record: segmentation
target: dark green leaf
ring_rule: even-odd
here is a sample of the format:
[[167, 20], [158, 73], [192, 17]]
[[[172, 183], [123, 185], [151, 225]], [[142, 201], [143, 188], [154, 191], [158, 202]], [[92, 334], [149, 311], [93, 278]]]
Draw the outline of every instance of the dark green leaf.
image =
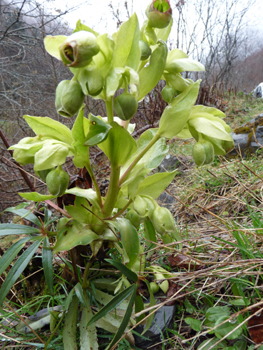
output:
[[13, 261], [17, 255], [24, 246], [25, 242], [28, 241], [29, 238], [26, 237], [18, 241], [9, 248], [0, 259], [0, 277], [2, 274]]
[[27, 234], [40, 233], [40, 230], [37, 228], [32, 227], [24, 225], [14, 224], [0, 224], [0, 236], [8, 235], [12, 235], [14, 234], [18, 235]]
[[133, 304], [135, 300], [137, 292], [137, 284], [135, 284], [128, 288], [132, 288], [132, 293], [127, 310], [123, 318], [123, 320], [117, 332], [109, 345], [106, 350], [107, 350], [111, 349], [114, 344], [116, 344], [123, 334], [128, 324], [129, 323], [133, 308]]
[[[150, 327], [154, 319], [155, 313], [151, 311], [149, 317], [148, 315], [147, 321], [142, 334], [144, 334]], [[145, 282], [147, 286], [150, 296], [150, 307], [155, 305], [156, 304], [154, 295], [150, 287], [150, 285], [148, 281], [146, 279]]]
[[97, 312], [91, 319], [88, 324], [88, 326], [95, 322], [106, 315], [114, 309], [118, 307], [119, 304], [121, 304], [123, 300], [124, 300], [135, 291], [134, 290], [135, 287], [137, 291], [137, 285], [133, 285], [129, 287], [121, 292], [117, 295], [106, 305]]
[[138, 281], [138, 277], [136, 273], [130, 270], [130, 269], [120, 262], [113, 260], [109, 259], [105, 259], [106, 261], [110, 263], [124, 274], [127, 278], [133, 282], [137, 282]]
[[41, 222], [40, 221], [30, 210], [24, 209], [9, 208], [5, 210], [5, 211], [13, 213], [21, 217], [22, 218], [24, 218], [29, 221], [40, 227], [42, 226]]
[[112, 127], [112, 126], [106, 123], [100, 118], [91, 114], [90, 115], [90, 124], [89, 131], [87, 135], [85, 145], [88, 146], [93, 146], [98, 144], [104, 141], [107, 137], [109, 132]]
[[[144, 303], [142, 297], [140, 295], [136, 295], [135, 304], [135, 313], [142, 312], [140, 311], [144, 310]], [[138, 317], [136, 317], [136, 323], [140, 322], [145, 316], [145, 314], [142, 314]]]
[[42, 262], [44, 271], [45, 279], [47, 283], [48, 288], [51, 294], [53, 295], [53, 265], [52, 261], [53, 257], [52, 251], [50, 250], [50, 246], [48, 237], [45, 237], [44, 240], [43, 248], [42, 253]]
[[192, 317], [187, 317], [186, 319], [185, 317], [185, 322], [190, 325], [190, 326], [193, 330], [197, 332], [201, 331], [202, 327], [202, 324], [200, 320], [191, 318]]
[[43, 238], [39, 239], [30, 246], [18, 259], [10, 270], [5, 280], [2, 285], [0, 292], [0, 304], [1, 306], [6, 296], [12, 287], [13, 285], [22, 273], [30, 261], [40, 244], [42, 240], [42, 239]]

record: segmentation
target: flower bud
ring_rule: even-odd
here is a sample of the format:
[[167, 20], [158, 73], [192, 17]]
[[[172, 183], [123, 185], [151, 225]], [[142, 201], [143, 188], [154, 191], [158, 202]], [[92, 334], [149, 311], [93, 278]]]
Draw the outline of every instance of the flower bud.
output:
[[57, 168], [49, 172], [46, 178], [46, 182], [48, 190], [52, 195], [57, 196], [62, 196], [66, 190], [69, 184], [69, 177], [68, 173], [63, 170], [61, 166], [58, 166]]
[[172, 101], [175, 96], [175, 90], [171, 87], [167, 85], [166, 85], [161, 92], [161, 95], [164, 101], [168, 103], [168, 104], [172, 102]]
[[206, 156], [206, 160], [205, 160], [204, 164], [209, 164], [213, 162], [214, 158], [214, 149], [212, 143], [208, 141], [204, 141], [202, 144], [204, 148]]
[[35, 173], [42, 181], [46, 181], [46, 178], [49, 172], [53, 170], [53, 168], [49, 168], [51, 169], [39, 170], [41, 171], [35, 171]]
[[87, 65], [91, 62], [92, 57], [98, 53], [100, 49], [99, 45], [97, 43], [95, 35], [87, 31], [78, 31], [69, 36], [65, 42], [61, 45], [59, 50], [61, 58], [64, 64], [69, 67], [73, 67], [78, 68], [83, 67]]
[[155, 294], [159, 291], [160, 288], [159, 285], [155, 282], [150, 282], [150, 289], [154, 295]]
[[138, 107], [138, 103], [135, 97], [129, 93], [125, 92], [124, 93], [118, 96], [114, 99], [114, 109], [118, 117], [123, 120], [129, 120], [134, 116], [136, 112]]
[[152, 223], [156, 231], [160, 234], [164, 234], [164, 233], [173, 231], [175, 229], [174, 220], [171, 213], [167, 208], [163, 207], [157, 207], [153, 212], [151, 217]]
[[148, 18], [148, 24], [150, 27], [157, 28], [164, 28], [168, 26], [172, 18], [172, 10], [170, 4], [168, 0], [153, 0], [151, 4], [147, 7], [146, 11], [146, 15]]
[[95, 96], [99, 95], [103, 88], [104, 84], [104, 80], [101, 74], [100, 73], [99, 69], [89, 69], [86, 68], [82, 69], [80, 75], [78, 79], [84, 93], [91, 96]]
[[208, 141], [204, 140], [200, 141], [198, 141], [193, 147], [192, 152], [193, 158], [196, 164], [196, 165], [201, 166], [206, 164], [210, 164], [214, 159], [214, 149], [212, 143]]
[[64, 80], [59, 83], [57, 87], [56, 92], [55, 104], [57, 112], [61, 115], [65, 117], [72, 117], [78, 112], [82, 105], [84, 101], [85, 97], [80, 86], [78, 82], [70, 80]]
[[151, 48], [150, 47], [145, 41], [141, 40], [139, 42], [139, 46], [141, 53], [141, 58], [139, 59], [143, 60], [147, 60], [151, 54], [152, 52]]
[[139, 228], [141, 220], [140, 216], [137, 214], [135, 210], [132, 209], [128, 211], [125, 217], [125, 218], [129, 220], [132, 225], [137, 229]]

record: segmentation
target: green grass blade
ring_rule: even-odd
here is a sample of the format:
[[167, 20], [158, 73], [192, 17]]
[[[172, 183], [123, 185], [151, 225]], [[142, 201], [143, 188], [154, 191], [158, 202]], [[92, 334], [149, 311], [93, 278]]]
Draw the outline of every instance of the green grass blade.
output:
[[76, 350], [78, 349], [76, 336], [77, 327], [78, 309], [78, 299], [76, 295], [74, 295], [74, 296], [71, 303], [65, 318], [65, 320], [63, 332], [63, 338], [64, 350]]
[[134, 272], [128, 268], [123, 264], [117, 261], [109, 259], [105, 259], [105, 261], [109, 262], [111, 264], [123, 273], [127, 278], [133, 282], [137, 282], [138, 280], [138, 275]]
[[87, 294], [82, 293], [84, 298], [84, 301], [87, 306], [82, 308], [82, 313], [79, 327], [80, 331], [80, 349], [83, 350], [99, 350], [99, 348], [97, 336], [96, 326], [94, 323], [91, 325], [87, 326], [88, 322], [89, 322], [93, 315], [92, 311]]
[[128, 288], [132, 288], [132, 293], [127, 310], [123, 318], [123, 320], [117, 332], [109, 345], [106, 350], [110, 350], [114, 344], [115, 345], [117, 343], [125, 331], [126, 328], [130, 320], [131, 315], [133, 310], [133, 304], [135, 300], [137, 292], [137, 284], [135, 284]]
[[34, 215], [31, 211], [26, 209], [21, 209], [9, 208], [5, 210], [5, 211], [13, 213], [21, 217], [22, 218], [24, 218], [29, 221], [33, 223], [39, 227], [43, 226], [42, 225], [40, 221], [37, 216]]
[[39, 239], [35, 242], [21, 255], [13, 266], [10, 270], [5, 280], [2, 285], [0, 292], [0, 304], [1, 306], [6, 296], [12, 287], [13, 285], [22, 273], [30, 261], [40, 244], [42, 240], [42, 236], [41, 239]]
[[27, 237], [18, 241], [9, 248], [0, 259], [0, 275], [2, 275], [2, 274], [13, 261], [14, 259], [20, 251], [24, 246], [25, 242], [29, 239]]
[[40, 230], [37, 228], [32, 227], [24, 225], [14, 224], [0, 224], [0, 236], [17, 234], [18, 235], [27, 234], [40, 233]]
[[[88, 326], [95, 322], [106, 315], [111, 311], [116, 308], [117, 308], [118, 305], [122, 303], [122, 301], [126, 299], [129, 295], [133, 293], [134, 289], [134, 285], [131, 286], [124, 290], [113, 298], [110, 302], [98, 311], [91, 319], [88, 324]], [[137, 289], [137, 284], [136, 286], [136, 291]]]
[[49, 240], [48, 237], [45, 237], [44, 240], [44, 244], [42, 252], [42, 261], [44, 272], [45, 277], [49, 291], [53, 296], [53, 262], [52, 264], [53, 256], [52, 251], [48, 248], [50, 248]]

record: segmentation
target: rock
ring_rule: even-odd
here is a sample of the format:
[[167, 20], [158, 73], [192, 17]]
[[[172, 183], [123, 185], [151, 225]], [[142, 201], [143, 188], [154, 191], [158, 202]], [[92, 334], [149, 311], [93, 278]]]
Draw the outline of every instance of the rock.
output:
[[158, 200], [162, 206], [166, 207], [167, 209], [172, 210], [173, 207], [175, 202], [176, 202], [175, 198], [167, 193], [168, 192], [163, 192], [158, 198]]
[[[134, 334], [135, 342], [136, 346], [142, 349], [147, 349], [149, 347], [162, 340], [161, 337], [161, 332], [166, 337], [166, 329], [173, 329], [173, 320], [175, 313], [176, 309], [176, 305], [169, 306], [164, 305], [160, 309], [156, 311], [152, 324], [148, 330], [142, 335], [150, 340], [144, 339], [138, 335]], [[136, 332], [140, 334], [142, 333], [145, 326], [144, 325], [140, 325], [135, 328]]]
[[[232, 132], [232, 136], [235, 144], [235, 148], [227, 155], [232, 156], [240, 153], [241, 150], [242, 155], [246, 155], [248, 153], [254, 153], [263, 146], [263, 114], [260, 114], [258, 117], [251, 119], [251, 121], [235, 129], [235, 132]], [[255, 136], [254, 135], [254, 131], [255, 129]], [[256, 141], [255, 139], [256, 135]]]
[[177, 157], [174, 156], [170, 154], [168, 154], [163, 160], [159, 166], [158, 169], [159, 172], [173, 171], [176, 167], [177, 168], [180, 163]]

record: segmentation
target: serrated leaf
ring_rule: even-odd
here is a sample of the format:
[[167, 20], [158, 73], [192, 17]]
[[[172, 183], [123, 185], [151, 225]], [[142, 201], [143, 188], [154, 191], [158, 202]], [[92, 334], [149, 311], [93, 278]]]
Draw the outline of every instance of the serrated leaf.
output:
[[56, 198], [56, 196], [50, 195], [43, 195], [36, 192], [32, 192], [24, 193], [19, 192], [18, 194], [23, 198], [27, 200], [36, 202], [43, 201], [51, 199]]
[[138, 275], [123, 264], [120, 262], [113, 260], [109, 259], [105, 259], [105, 261], [109, 262], [111, 264], [123, 273], [127, 278], [133, 282], [137, 282], [138, 280]]
[[48, 237], [45, 237], [44, 240], [43, 248], [42, 253], [42, 261], [44, 272], [45, 279], [47, 283], [48, 288], [50, 293], [53, 295], [53, 262], [52, 264], [53, 256], [52, 251], [51, 251]]
[[0, 277], [2, 274], [8, 267], [13, 261], [17, 255], [21, 250], [29, 239], [28, 237], [25, 237], [13, 244], [4, 254], [0, 259]]
[[41, 243], [42, 239], [43, 238], [39, 239], [35, 242], [25, 251], [23, 253], [17, 260], [13, 266], [10, 270], [0, 290], [0, 304], [1, 306], [6, 296], [16, 281], [20, 276], [28, 264]]
[[[97, 301], [101, 304], [105, 306], [106, 305], [114, 299], [114, 296], [105, 292], [102, 291], [98, 289], [95, 289], [92, 293], [92, 294]], [[128, 302], [125, 300], [123, 300], [118, 306], [118, 310], [126, 310], [128, 306]], [[116, 284], [114, 287], [115, 290], [116, 286]], [[116, 282], [116, 280], [113, 281]]]
[[[140, 31], [138, 19], [135, 13], [129, 18], [129, 20], [123, 23], [116, 34], [115, 48], [114, 50], [112, 64], [113, 67], [123, 67], [127, 66], [137, 70], [140, 60], [141, 52], [140, 54], [139, 43]], [[129, 35], [126, 34], [129, 33]]]
[[27, 234], [40, 233], [40, 229], [38, 228], [28, 226], [24, 225], [14, 224], [0, 224], [0, 236], [8, 235], [12, 235], [14, 234], [18, 235]]
[[15, 214], [21, 217], [22, 218], [24, 218], [29, 221], [33, 223], [39, 227], [43, 226], [42, 225], [40, 221], [37, 216], [34, 215], [31, 211], [32, 210], [24, 209], [9, 208], [4, 211], [6, 212], [10, 212]]
[[191, 318], [192, 317], [187, 317], [186, 319], [185, 317], [185, 321], [194, 331], [198, 332], [201, 331], [202, 327], [202, 324], [200, 320]]
[[117, 295], [106, 305], [97, 312], [91, 319], [88, 324], [89, 325], [90, 325], [106, 315], [112, 311], [112, 310], [117, 308], [122, 302], [124, 300], [135, 291], [134, 290], [135, 287], [137, 291], [137, 285], [133, 285], [129, 287], [121, 292]]
[[143, 99], [157, 84], [161, 78], [163, 71], [165, 67], [167, 55], [168, 51], [167, 46], [164, 41], [159, 41], [158, 47], [154, 51], [151, 56], [150, 60], [149, 65], [143, 68], [139, 73], [139, 93], [137, 99], [139, 101]]
[[64, 303], [63, 308], [64, 311], [67, 311], [72, 301], [73, 296], [75, 292], [74, 287], [69, 293]]
[[52, 119], [48, 117], [38, 117], [26, 115], [22, 116], [26, 121], [30, 127], [35, 133], [36, 135], [47, 136], [54, 138], [56, 140], [58, 140], [70, 145], [73, 141], [70, 129], [68, 128], [64, 125], [59, 122]]
[[76, 350], [78, 349], [76, 336], [77, 327], [78, 307], [78, 299], [76, 295], [74, 295], [74, 296], [71, 303], [65, 318], [65, 321], [63, 331], [63, 338], [64, 350]]
[[96, 326], [94, 323], [88, 326], [88, 323], [91, 319], [93, 315], [89, 300], [85, 292], [85, 296], [83, 293], [84, 300], [86, 307], [82, 307], [82, 313], [80, 322], [79, 326], [80, 332], [80, 349], [83, 350], [98, 350], [99, 348], [97, 336]]
[[128, 324], [129, 323], [133, 308], [133, 304], [135, 300], [137, 292], [137, 285], [135, 284], [130, 287], [128, 287], [132, 289], [132, 293], [130, 298], [128, 307], [126, 312], [123, 318], [123, 320], [117, 332], [109, 345], [106, 350], [107, 350], [111, 349], [114, 344], [116, 344], [123, 334]]

